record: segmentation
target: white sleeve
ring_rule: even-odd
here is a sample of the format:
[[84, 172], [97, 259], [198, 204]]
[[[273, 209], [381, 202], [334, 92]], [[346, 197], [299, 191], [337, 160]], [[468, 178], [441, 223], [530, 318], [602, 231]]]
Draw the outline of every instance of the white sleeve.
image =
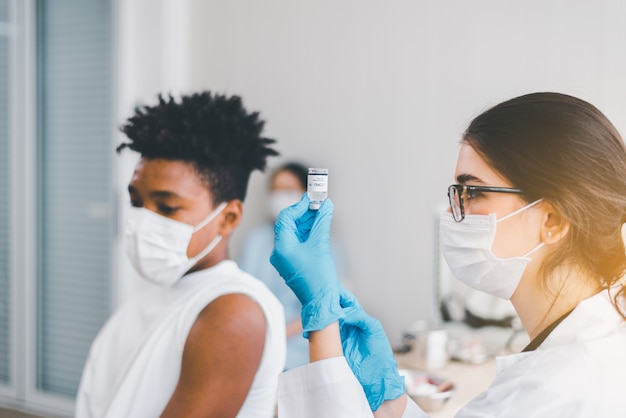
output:
[[343, 356], [314, 362], [285, 372], [279, 376], [278, 393], [278, 418], [372, 418], [373, 416], [366, 397], [361, 386]]
[[[360, 384], [347, 363], [344, 357], [336, 357], [315, 362], [284, 372], [279, 376], [278, 393], [278, 418], [373, 418], [367, 399]], [[410, 398], [402, 418], [427, 418], [427, 416]]]

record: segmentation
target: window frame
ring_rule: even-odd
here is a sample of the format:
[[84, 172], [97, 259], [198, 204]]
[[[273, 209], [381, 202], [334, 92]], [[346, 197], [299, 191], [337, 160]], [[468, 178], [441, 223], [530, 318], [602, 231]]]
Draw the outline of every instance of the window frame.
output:
[[[9, 243], [10, 331], [10, 384], [0, 383], [0, 405], [40, 413], [72, 417], [76, 400], [47, 392], [37, 388], [37, 348], [38, 342], [37, 325], [37, 292], [39, 255], [38, 250], [38, 215], [37, 211], [38, 193], [38, 130], [41, 124], [38, 117], [37, 42], [37, 0], [9, 0], [9, 24], [0, 24], [0, 37], [5, 31], [10, 39], [9, 54], [9, 146], [10, 150], [9, 213], [10, 218]], [[113, 157], [110, 168], [112, 174], [109, 182], [112, 216], [110, 222], [113, 227], [109, 236], [110, 255], [109, 259], [110, 285], [108, 300], [111, 310], [115, 306], [120, 240], [118, 222], [118, 195], [117, 159]], [[115, 132], [117, 110], [117, 32], [118, 0], [111, 0], [110, 26], [111, 30], [111, 41], [109, 74], [111, 87], [110, 98], [109, 124], [112, 128], [108, 136], [112, 152], [119, 140]]]

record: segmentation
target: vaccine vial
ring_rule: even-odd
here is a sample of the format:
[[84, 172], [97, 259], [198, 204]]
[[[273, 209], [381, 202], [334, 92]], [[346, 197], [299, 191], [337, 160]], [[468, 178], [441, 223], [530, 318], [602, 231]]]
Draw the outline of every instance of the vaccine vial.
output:
[[318, 210], [323, 202], [328, 196], [328, 169], [322, 168], [308, 168], [307, 193], [310, 200], [309, 209], [314, 210]]

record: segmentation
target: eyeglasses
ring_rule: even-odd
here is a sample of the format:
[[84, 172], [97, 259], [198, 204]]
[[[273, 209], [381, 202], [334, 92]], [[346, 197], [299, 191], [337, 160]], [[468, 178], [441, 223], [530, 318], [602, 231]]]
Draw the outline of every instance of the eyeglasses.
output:
[[499, 187], [477, 186], [471, 186], [458, 184], [454, 184], [448, 187], [448, 193], [449, 201], [453, 217], [456, 222], [461, 222], [465, 217], [464, 201], [467, 199], [470, 200], [479, 196], [480, 192], [512, 193], [520, 194], [524, 191], [514, 188]]

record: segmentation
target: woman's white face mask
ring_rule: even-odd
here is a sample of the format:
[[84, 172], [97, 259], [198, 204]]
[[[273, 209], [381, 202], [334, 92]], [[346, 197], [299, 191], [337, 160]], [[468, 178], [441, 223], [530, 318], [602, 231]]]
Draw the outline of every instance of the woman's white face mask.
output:
[[442, 253], [447, 262], [454, 277], [472, 288], [506, 299], [510, 299], [518, 285], [526, 267], [531, 260], [528, 256], [543, 246], [543, 242], [539, 243], [536, 247], [519, 257], [499, 258], [493, 254], [492, 249], [497, 223], [504, 221], [539, 203], [539, 199], [497, 220], [495, 214], [485, 215], [466, 215], [464, 220], [458, 223], [454, 220], [452, 214], [447, 211], [441, 214], [440, 223], [440, 244]]
[[144, 279], [160, 285], [170, 286], [177, 282], [181, 277], [201, 259], [211, 252], [221, 240], [222, 236], [218, 234], [203, 251], [190, 259], [187, 255], [187, 250], [193, 234], [211, 222], [226, 206], [226, 202], [223, 202], [199, 224], [195, 227], [191, 225], [165, 217], [147, 209], [132, 207], [125, 232], [127, 254], [134, 268]]

